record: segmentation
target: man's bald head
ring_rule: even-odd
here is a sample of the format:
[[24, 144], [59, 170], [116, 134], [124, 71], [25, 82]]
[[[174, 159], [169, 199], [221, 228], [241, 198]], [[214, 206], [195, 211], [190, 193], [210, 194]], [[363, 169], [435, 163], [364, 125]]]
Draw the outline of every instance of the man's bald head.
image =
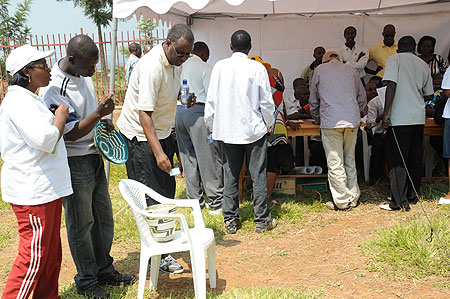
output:
[[398, 53], [405, 52], [414, 52], [415, 50], [416, 44], [415, 39], [411, 36], [405, 36], [401, 38], [400, 39], [398, 43]]
[[77, 35], [70, 40], [67, 47], [67, 55], [63, 60], [63, 64], [62, 66], [63, 70], [75, 76], [90, 77], [95, 73], [96, 65], [99, 59], [99, 52], [97, 47], [95, 43], [89, 36], [85, 35]]
[[149, 44], [146, 44], [144, 47], [143, 51], [144, 55], [148, 53], [152, 48], [153, 47]]
[[69, 41], [67, 48], [67, 56], [73, 56], [77, 58], [82, 58], [82, 59], [98, 57], [99, 51], [94, 41], [87, 35], [80, 34], [74, 37]]
[[390, 47], [394, 44], [394, 40], [396, 32], [395, 29], [394, 25], [390, 24], [384, 26], [382, 34], [384, 38], [384, 40], [383, 41], [386, 46]]

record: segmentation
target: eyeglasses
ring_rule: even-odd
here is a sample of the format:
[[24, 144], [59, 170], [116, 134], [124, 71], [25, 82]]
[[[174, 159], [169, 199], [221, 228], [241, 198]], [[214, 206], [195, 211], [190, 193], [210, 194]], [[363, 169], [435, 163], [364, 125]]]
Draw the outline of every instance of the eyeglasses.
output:
[[34, 68], [38, 68], [46, 70], [50, 70], [50, 69], [47, 64], [48, 63], [42, 63], [38, 64], [35, 64], [30, 67]]
[[376, 91], [376, 89], [374, 88], [369, 88], [366, 90], [371, 91]]
[[185, 53], [179, 53], [177, 49], [175, 47], [172, 41], [171, 45], [172, 45], [174, 50], [175, 50], [177, 57], [182, 58], [188, 58], [192, 57], [192, 53], [191, 52]]

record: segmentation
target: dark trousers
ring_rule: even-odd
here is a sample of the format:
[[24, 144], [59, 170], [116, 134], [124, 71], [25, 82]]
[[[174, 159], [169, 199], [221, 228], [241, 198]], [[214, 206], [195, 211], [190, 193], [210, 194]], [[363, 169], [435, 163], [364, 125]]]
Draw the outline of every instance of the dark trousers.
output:
[[[397, 126], [391, 127], [387, 130], [385, 151], [386, 149], [386, 159], [389, 169], [391, 187], [392, 199], [390, 203], [390, 207], [396, 209], [409, 207], [409, 203], [417, 200], [413, 187], [418, 193], [421, 183], [423, 152], [423, 139], [424, 125], [412, 125], [408, 126]], [[409, 179], [396, 142], [395, 136], [397, 140], [407, 168], [412, 180], [413, 186]]]
[[[175, 194], [175, 178], [162, 170], [158, 167], [155, 155], [147, 141], [137, 141], [135, 136], [131, 141], [122, 134], [123, 137], [128, 148], [129, 156], [126, 165], [128, 178], [138, 181], [144, 184], [165, 197], [174, 198]], [[162, 148], [173, 166], [173, 157], [175, 150], [175, 146], [173, 138], [171, 134], [169, 137], [159, 140]], [[150, 198], [147, 198], [147, 202], [148, 206], [160, 203]]]
[[239, 219], [238, 211], [239, 207], [238, 190], [238, 184], [240, 171], [243, 163], [244, 154], [246, 154], [247, 160], [247, 164], [252, 180], [253, 192], [254, 218], [255, 226], [260, 227], [265, 226], [271, 218], [267, 190], [267, 178], [266, 174], [267, 156], [267, 141], [265, 135], [261, 139], [249, 144], [223, 144], [224, 192], [224, 196], [222, 206], [222, 210], [225, 222]]
[[385, 138], [386, 136], [382, 134], [376, 134], [372, 137], [371, 146], [370, 169], [370, 180], [374, 181], [378, 181], [383, 175], [385, 162]]
[[315, 166], [319, 166], [323, 169], [323, 173], [327, 173], [327, 162], [324, 148], [323, 147], [323, 143], [318, 141], [312, 140], [310, 140], [309, 144], [311, 156], [310, 157], [309, 165]]

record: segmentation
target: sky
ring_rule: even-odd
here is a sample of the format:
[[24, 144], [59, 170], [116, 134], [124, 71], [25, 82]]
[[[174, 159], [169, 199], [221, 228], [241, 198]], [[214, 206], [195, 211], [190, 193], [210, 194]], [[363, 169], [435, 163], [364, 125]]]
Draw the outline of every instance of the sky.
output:
[[[93, 21], [84, 16], [82, 9], [74, 6], [72, 1], [65, 1], [59, 2], [55, 0], [33, 0], [27, 24], [32, 29], [31, 31], [33, 35], [40, 35], [64, 33], [71, 34], [80, 33], [80, 28], [83, 28], [84, 33], [88, 34], [93, 33], [97, 33], [97, 29]], [[134, 16], [129, 20], [123, 21], [119, 21], [118, 26], [118, 31], [129, 31], [136, 30], [137, 22]], [[17, 4], [23, 2], [23, 0], [10, 0], [10, 4], [9, 13], [12, 14], [15, 12]], [[105, 27], [107, 28], [102, 28], [104, 32], [109, 32], [112, 27]]]

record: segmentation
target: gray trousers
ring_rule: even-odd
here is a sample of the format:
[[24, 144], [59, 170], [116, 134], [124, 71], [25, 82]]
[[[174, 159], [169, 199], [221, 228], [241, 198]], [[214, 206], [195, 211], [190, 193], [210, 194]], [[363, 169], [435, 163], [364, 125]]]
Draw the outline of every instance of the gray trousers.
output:
[[221, 145], [218, 141], [208, 144], [206, 140], [208, 133], [203, 117], [204, 115], [204, 104], [198, 103], [191, 108], [185, 110], [179, 106], [177, 107], [176, 122], [176, 129], [177, 141], [184, 172], [186, 184], [186, 194], [188, 199], [199, 199], [202, 207], [204, 204], [203, 196], [205, 193], [209, 200], [209, 206], [214, 209], [222, 207], [223, 191], [223, 167], [221, 151]]
[[267, 140], [264, 135], [261, 139], [249, 144], [223, 144], [224, 170], [224, 181], [225, 189], [222, 210], [225, 222], [239, 219], [238, 210], [239, 210], [238, 187], [239, 176], [243, 164], [244, 154], [246, 154], [247, 160], [247, 166], [252, 179], [254, 215], [254, 222], [257, 227], [264, 227], [271, 219], [267, 189], [267, 178], [266, 174], [267, 158]]

